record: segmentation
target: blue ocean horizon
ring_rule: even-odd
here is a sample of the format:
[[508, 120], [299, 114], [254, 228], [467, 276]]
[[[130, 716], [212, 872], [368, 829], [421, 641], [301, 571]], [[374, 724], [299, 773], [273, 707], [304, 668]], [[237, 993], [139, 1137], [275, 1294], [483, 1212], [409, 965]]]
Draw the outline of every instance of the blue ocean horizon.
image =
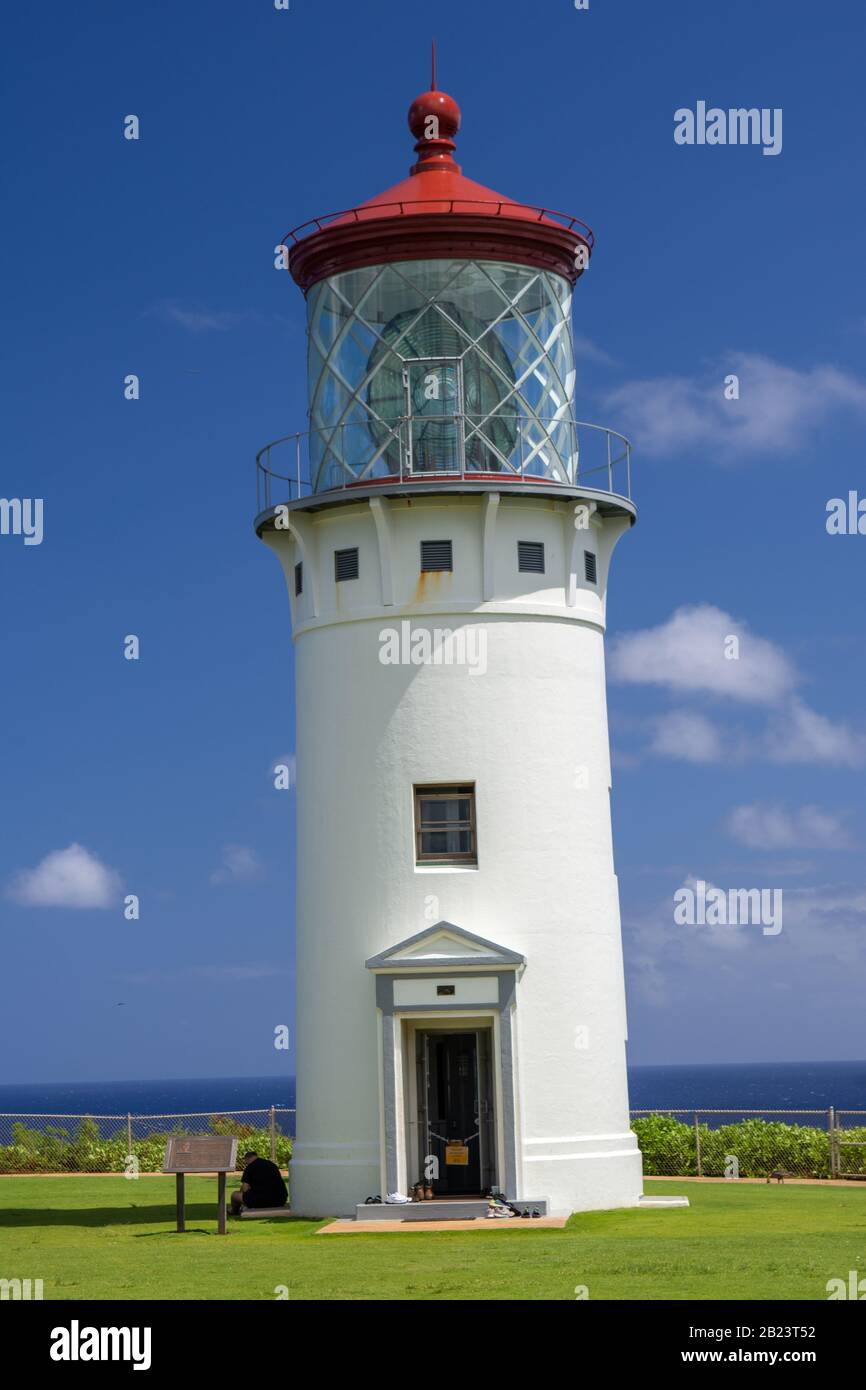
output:
[[[866, 1110], [866, 1061], [651, 1065], [629, 1067], [629, 1096], [632, 1109], [739, 1109], [812, 1110], [827, 1109]], [[200, 1113], [214, 1114], [275, 1108], [295, 1108], [295, 1080], [289, 1076], [86, 1082], [0, 1083], [0, 1113], [75, 1115], [155, 1115]]]

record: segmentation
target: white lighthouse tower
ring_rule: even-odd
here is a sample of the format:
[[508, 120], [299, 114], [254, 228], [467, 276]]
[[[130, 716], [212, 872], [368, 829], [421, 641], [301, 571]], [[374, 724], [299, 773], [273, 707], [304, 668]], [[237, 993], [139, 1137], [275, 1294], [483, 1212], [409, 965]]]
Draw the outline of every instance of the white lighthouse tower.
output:
[[316, 220], [292, 234], [288, 267], [307, 299], [309, 430], [261, 450], [258, 533], [280, 558], [288, 584], [296, 662], [297, 752], [297, 1136], [291, 1168], [292, 1206], [302, 1215], [353, 1215], [367, 1197], [429, 1186], [436, 1215], [493, 1190], [553, 1214], [637, 1204], [641, 1190], [641, 1157], [629, 1123], [625, 1054], [626, 1022], [617, 881], [613, 863], [604, 656], [606, 596], [612, 550], [633, 522], [628, 443], [612, 431], [575, 422], [571, 299], [593, 248], [592, 232], [575, 219], [512, 201], [464, 177], [453, 158], [461, 112], [435, 84], [430, 89], [409, 110], [418, 158], [406, 180], [353, 210]]

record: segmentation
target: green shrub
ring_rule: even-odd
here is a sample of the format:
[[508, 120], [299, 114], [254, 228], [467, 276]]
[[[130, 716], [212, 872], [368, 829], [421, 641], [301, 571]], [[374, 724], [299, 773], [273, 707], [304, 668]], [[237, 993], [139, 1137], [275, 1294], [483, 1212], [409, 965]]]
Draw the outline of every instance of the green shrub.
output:
[[[125, 1129], [104, 1137], [97, 1121], [91, 1117], [82, 1117], [74, 1134], [65, 1128], [49, 1125], [36, 1129], [17, 1122], [12, 1124], [10, 1145], [0, 1145], [0, 1173], [90, 1172], [95, 1173], [124, 1173], [128, 1167], [128, 1147]], [[240, 1141], [240, 1158], [244, 1149], [251, 1148], [264, 1157], [270, 1157], [270, 1130], [233, 1122], [230, 1116], [212, 1116], [206, 1129], [196, 1133], [236, 1135]], [[178, 1125], [169, 1130], [152, 1133], [145, 1138], [133, 1138], [132, 1147], [140, 1172], [157, 1172], [162, 1170], [167, 1140], [171, 1136], [191, 1133], [188, 1128]], [[291, 1158], [292, 1142], [290, 1137], [276, 1133], [276, 1163], [285, 1170]]]
[[[699, 1124], [701, 1172], [704, 1176], [732, 1176], [731, 1156], [737, 1159], [739, 1177], [766, 1177], [776, 1169], [802, 1177], [827, 1178], [830, 1174], [828, 1131], [817, 1127], [750, 1117], [712, 1129], [705, 1122]], [[697, 1174], [696, 1133], [693, 1125], [663, 1113], [636, 1117], [631, 1125], [643, 1154], [645, 1175], [693, 1176]], [[849, 1147], [841, 1150], [841, 1169], [847, 1173], [866, 1173], [866, 1147]], [[852, 1141], [866, 1141], [866, 1128], [845, 1129], [841, 1137]]]

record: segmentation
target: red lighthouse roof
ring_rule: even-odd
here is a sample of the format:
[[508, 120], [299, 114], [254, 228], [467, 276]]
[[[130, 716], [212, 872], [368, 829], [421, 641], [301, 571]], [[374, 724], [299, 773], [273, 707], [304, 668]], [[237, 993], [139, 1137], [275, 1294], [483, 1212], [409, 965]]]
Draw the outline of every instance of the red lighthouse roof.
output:
[[473, 258], [513, 262], [556, 272], [574, 283], [587, 265], [594, 240], [591, 230], [576, 218], [512, 200], [465, 177], [454, 159], [455, 138], [462, 119], [457, 102], [435, 86], [435, 52], [432, 87], [413, 102], [408, 117], [418, 158], [405, 179], [353, 209], [316, 218], [292, 230], [283, 241], [290, 246], [289, 270], [304, 291], [325, 277], [363, 266], [408, 260]]

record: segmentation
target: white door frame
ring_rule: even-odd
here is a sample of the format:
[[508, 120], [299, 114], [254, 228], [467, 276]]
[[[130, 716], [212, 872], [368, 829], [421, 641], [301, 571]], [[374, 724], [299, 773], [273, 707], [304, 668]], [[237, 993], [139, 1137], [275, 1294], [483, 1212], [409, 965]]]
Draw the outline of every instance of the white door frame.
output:
[[[494, 1186], [502, 1187], [505, 1168], [505, 1140], [502, 1120], [503, 1114], [502, 1077], [499, 1062], [500, 1036], [500, 1019], [497, 1010], [473, 1010], [464, 1012], [456, 1011], [423, 1013], [418, 1012], [395, 1014], [395, 1021], [400, 1030], [400, 1071], [402, 1075], [402, 1122], [399, 1129], [403, 1141], [398, 1146], [398, 1171], [406, 1186], [398, 1189], [405, 1192], [424, 1177], [421, 1167], [421, 1137], [419, 1133], [419, 1101], [416, 1056], [418, 1032], [438, 1031], [450, 1033], [486, 1031], [489, 1035], [491, 1070], [490, 1087], [493, 1112], [491, 1128], [493, 1137], [493, 1154], [489, 1156], [489, 1165], [494, 1170]], [[483, 1175], [485, 1155], [483, 1147], [481, 1153], [481, 1171]], [[480, 1066], [480, 1046], [476, 1059]]]

